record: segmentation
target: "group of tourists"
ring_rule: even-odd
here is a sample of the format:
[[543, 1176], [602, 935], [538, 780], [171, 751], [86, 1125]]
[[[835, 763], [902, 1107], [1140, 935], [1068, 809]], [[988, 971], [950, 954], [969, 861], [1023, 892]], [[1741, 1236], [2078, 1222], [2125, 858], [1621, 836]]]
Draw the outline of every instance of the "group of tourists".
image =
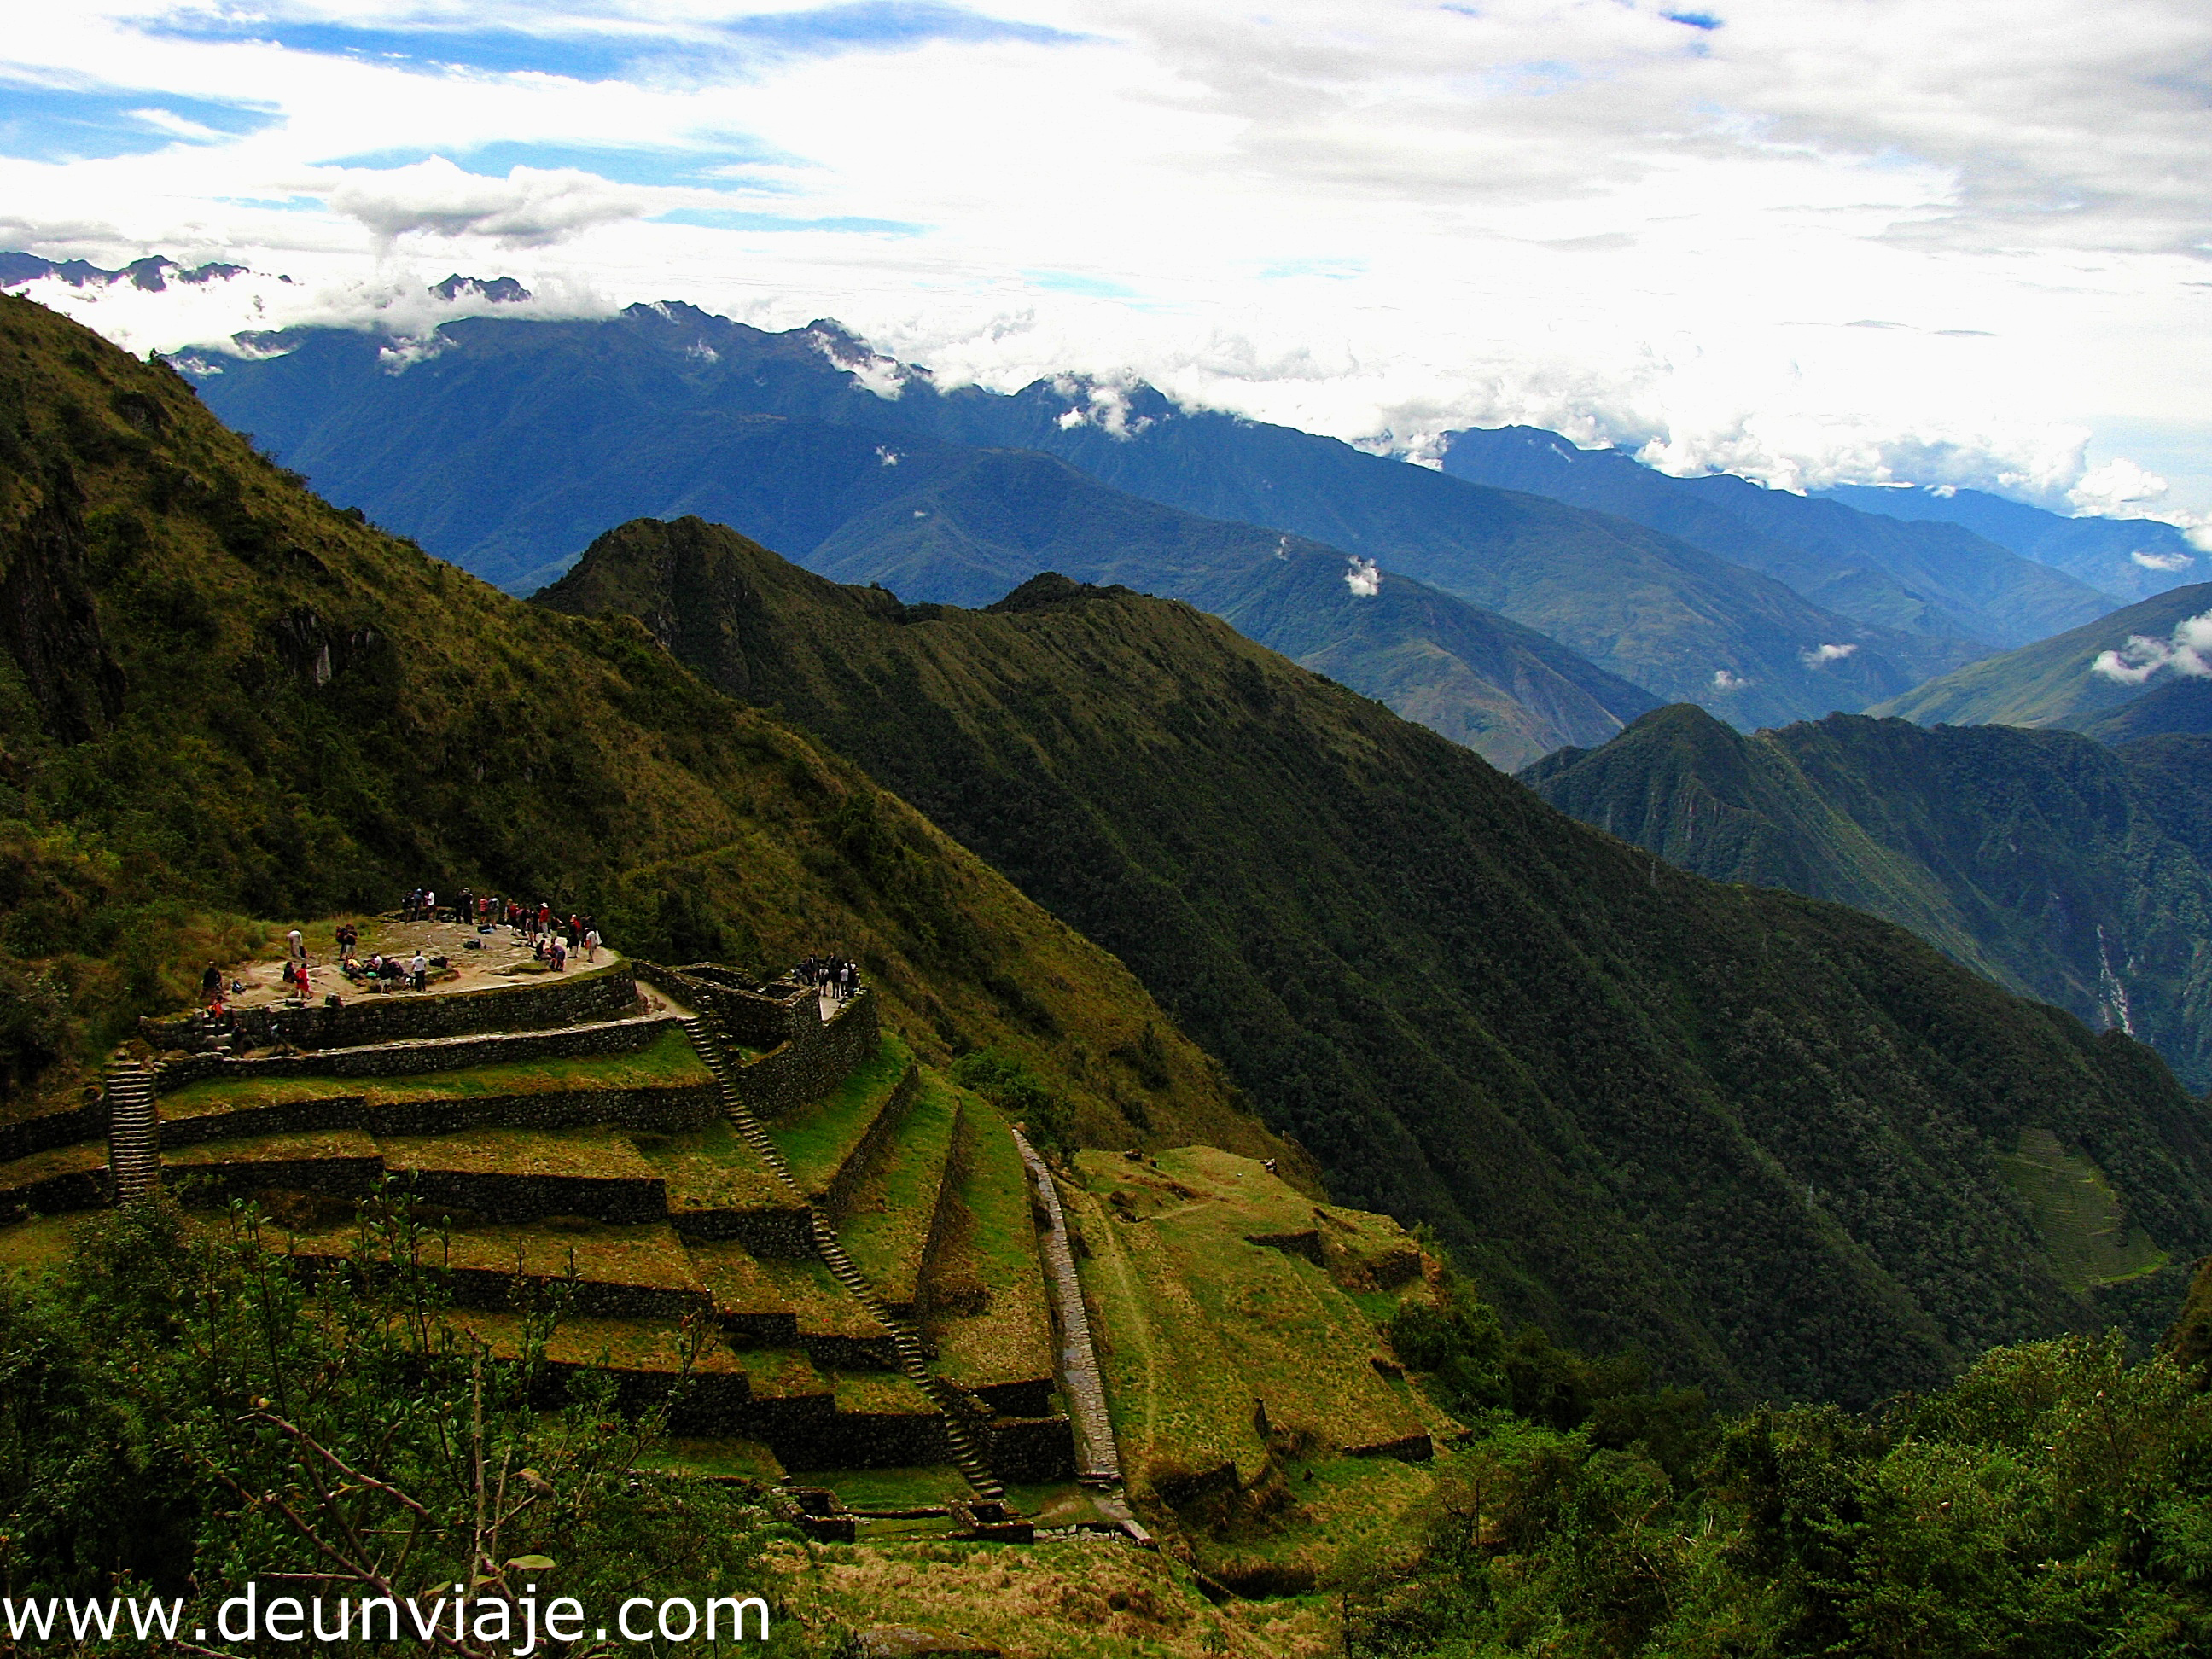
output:
[[843, 1003], [861, 988], [858, 964], [838, 957], [818, 957], [809, 955], [794, 971], [794, 977], [803, 985], [811, 985], [821, 998]]
[[564, 970], [568, 959], [580, 953], [587, 963], [595, 963], [603, 943], [592, 916], [574, 912], [562, 918], [547, 899], [533, 907], [517, 898], [478, 894], [464, 885], [448, 906], [440, 907], [434, 889], [411, 889], [402, 903], [401, 918], [407, 921], [451, 920], [464, 926], [473, 925], [479, 933], [489, 933], [502, 925], [514, 930], [532, 948], [536, 959], [550, 961], [556, 970]]

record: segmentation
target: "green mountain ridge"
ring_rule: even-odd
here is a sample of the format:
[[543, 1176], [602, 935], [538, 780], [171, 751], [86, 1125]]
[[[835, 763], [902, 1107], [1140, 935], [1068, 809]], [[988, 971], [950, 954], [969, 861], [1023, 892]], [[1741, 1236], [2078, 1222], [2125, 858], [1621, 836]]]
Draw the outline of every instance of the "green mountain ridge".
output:
[[984, 612], [902, 603], [886, 591], [830, 585], [723, 527], [691, 520], [632, 522], [603, 537], [541, 602], [568, 611], [633, 616], [713, 683], [807, 727], [929, 815], [1061, 919], [1116, 952], [1279, 1127], [1316, 1153], [1339, 1200], [1426, 1221], [1504, 1307], [1602, 1351], [1641, 1343], [1670, 1372], [1736, 1395], [1873, 1398], [1935, 1378], [1990, 1340], [2116, 1316], [2149, 1333], [2172, 1292], [2154, 1279], [2078, 1297], [2066, 1290], [1997, 1160], [2031, 1127], [2094, 1158], [2140, 1224], [2175, 1260], [2212, 1243], [2212, 1147], [2204, 1112], [2147, 1048], [2006, 994], [1896, 927], [1840, 907], [1755, 888], [1717, 886], [1571, 822], [1461, 748], [1294, 665], [1185, 605], [1042, 576]]
[[[1005, 539], [898, 538], [873, 559], [867, 537], [841, 541], [833, 566], [817, 550], [866, 514], [871, 532], [910, 532], [928, 499], [896, 504], [958, 452], [1033, 451], [1075, 467], [1102, 487], [1221, 525], [1255, 526], [1357, 556], [1535, 630], [1657, 698], [1697, 701], [1744, 725], [1818, 715], [1899, 693], [1984, 648], [1853, 621], [1770, 578], [1642, 526], [1531, 495], [1486, 489], [1304, 432], [1176, 406], [1156, 391], [1048, 379], [1012, 395], [938, 386], [927, 371], [878, 356], [831, 322], [771, 334], [672, 302], [591, 323], [480, 318], [448, 324], [411, 350], [397, 374], [376, 337], [331, 329], [252, 337], [244, 358], [199, 353], [185, 362], [210, 406], [325, 491], [510, 588], [526, 589], [611, 526], [637, 516], [707, 516], [844, 580], [884, 580], [910, 599], [975, 603], [979, 568], [1018, 580], [1048, 568], [1080, 575], [1062, 558], [1009, 569]], [[991, 465], [959, 482], [978, 507], [961, 520], [970, 530], [1049, 515], [1054, 505], [1024, 487], [1048, 477], [1035, 468]], [[1394, 642], [1369, 671], [1353, 672], [1370, 647], [1356, 638], [1340, 645], [1333, 673], [1415, 705], [1407, 665], [1439, 641]], [[1461, 672], [1447, 644], [1437, 665], [1448, 682]], [[1818, 656], [1822, 643], [1855, 646], [1848, 659]]]
[[1832, 499], [1804, 496], [1724, 473], [1675, 478], [1618, 451], [1579, 449], [1556, 434], [1532, 428], [1509, 427], [1448, 434], [1442, 464], [1446, 473], [1495, 487], [1526, 490], [1632, 520], [1784, 582], [1806, 598], [1869, 624], [1895, 629], [1980, 655], [1993, 648], [2021, 646], [2103, 615], [2121, 603], [2074, 577], [1949, 521], [1910, 522]]
[[1923, 724], [2056, 726], [2079, 729], [2125, 704], [2184, 677], [2169, 666], [2135, 680], [2099, 673], [2093, 665], [2105, 651], [2124, 651], [2136, 638], [2166, 644], [2182, 623], [2212, 610], [2212, 583], [2197, 583], [2166, 592], [2063, 634], [1967, 665], [1866, 709], [1872, 716], [1899, 715]]
[[2112, 748], [2071, 732], [1994, 726], [1924, 728], [1900, 720], [1843, 715], [1745, 736], [1685, 705], [1650, 714], [1601, 750], [1560, 751], [1522, 772], [1522, 780], [1564, 811], [1715, 880], [1753, 883], [1847, 903], [1894, 921], [2011, 989], [2064, 1007], [2099, 1027], [2124, 1025], [2157, 1048], [2191, 1088], [2212, 1087], [2212, 968], [2202, 947], [2212, 929], [2212, 838], [2203, 808], [2212, 800], [2212, 739], [2179, 735]]
[[314, 499], [216, 422], [170, 368], [138, 362], [74, 324], [13, 295], [0, 300], [0, 1118], [80, 1103], [73, 1064], [191, 995], [205, 956], [245, 954], [240, 920], [386, 910], [410, 886], [475, 887], [592, 911], [618, 949], [681, 960], [726, 956], [757, 969], [835, 949], [861, 961], [892, 1022], [927, 1057], [994, 1046], [1024, 1058], [1071, 1102], [1079, 1133], [1109, 1146], [1160, 1134], [1282, 1152], [1203, 1056], [1112, 957], [1057, 923], [907, 806], [784, 724], [732, 703], [672, 661], [634, 622], [570, 618], [517, 601]]

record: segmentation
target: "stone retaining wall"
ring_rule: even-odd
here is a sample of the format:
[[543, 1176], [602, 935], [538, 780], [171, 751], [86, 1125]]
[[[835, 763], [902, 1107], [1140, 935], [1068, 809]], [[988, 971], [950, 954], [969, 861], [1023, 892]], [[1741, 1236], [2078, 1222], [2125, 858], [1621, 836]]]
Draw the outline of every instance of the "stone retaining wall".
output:
[[875, 997], [864, 987], [827, 1022], [814, 1017], [811, 1006], [787, 1042], [732, 1072], [732, 1085], [749, 1110], [762, 1121], [769, 1122], [834, 1091], [854, 1071], [875, 1055], [882, 1042]]
[[207, 1078], [393, 1077], [550, 1059], [586, 1058], [641, 1052], [676, 1024], [665, 1018], [623, 1018], [550, 1030], [409, 1040], [357, 1048], [325, 1048], [309, 1054], [236, 1056], [216, 1053], [173, 1056], [156, 1062], [156, 1093], [167, 1093]]
[[658, 1177], [507, 1173], [445, 1168], [420, 1168], [393, 1163], [389, 1172], [421, 1205], [466, 1211], [496, 1224], [529, 1223], [551, 1216], [587, 1216], [611, 1224], [646, 1224], [666, 1220], [665, 1184]]
[[[681, 1237], [701, 1241], [734, 1240], [743, 1244], [750, 1255], [783, 1260], [805, 1260], [816, 1257], [817, 1250], [806, 1210], [801, 1206], [786, 1209], [682, 1211], [668, 1218]], [[765, 1346], [796, 1346], [795, 1327], [788, 1342], [760, 1339]]]
[[370, 1109], [365, 1096], [356, 1095], [162, 1119], [159, 1126], [160, 1145], [166, 1149], [251, 1135], [346, 1128], [386, 1135], [419, 1135], [484, 1127], [547, 1129], [602, 1125], [662, 1133], [678, 1133], [703, 1127], [720, 1114], [720, 1091], [712, 1083], [669, 1088], [593, 1089], [447, 1100], [396, 1103]]
[[40, 1115], [0, 1126], [0, 1163], [6, 1163], [82, 1141], [103, 1138], [109, 1121], [105, 1097], [81, 1107]]
[[1074, 1439], [1071, 1422], [1065, 1415], [996, 1418], [986, 1425], [988, 1462], [1000, 1480], [1011, 1485], [1037, 1485], [1073, 1480], [1075, 1474]]
[[804, 1018], [817, 1015], [812, 989], [781, 981], [759, 988], [730, 969], [702, 962], [671, 969], [641, 961], [631, 963], [637, 977], [680, 1000], [707, 1018], [732, 1042], [757, 1050], [772, 1049], [803, 1033]]
[[820, 1194], [809, 1194], [810, 1200], [823, 1210], [835, 1229], [843, 1226], [852, 1194], [893, 1138], [921, 1089], [919, 1068], [911, 1063], [863, 1135]]
[[769, 1429], [766, 1437], [772, 1449], [787, 1469], [811, 1469], [936, 1466], [953, 1462], [952, 1446], [941, 1414], [837, 1413], [813, 1422]]
[[[308, 1049], [342, 1048], [490, 1031], [539, 1030], [619, 1018], [632, 1012], [637, 1000], [634, 975], [625, 964], [542, 982], [466, 992], [366, 994], [336, 1008], [322, 1005], [263, 1006], [234, 1010], [232, 1025], [239, 1044], [251, 1048], [285, 1044]], [[158, 1050], [196, 1042], [202, 1018], [196, 1014], [171, 1021], [141, 1019], [141, 1036]]]

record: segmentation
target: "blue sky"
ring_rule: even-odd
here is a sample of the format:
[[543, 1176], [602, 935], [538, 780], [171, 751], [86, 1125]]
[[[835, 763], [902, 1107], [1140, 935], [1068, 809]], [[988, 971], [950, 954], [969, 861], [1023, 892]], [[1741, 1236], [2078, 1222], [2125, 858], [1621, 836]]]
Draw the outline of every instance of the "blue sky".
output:
[[257, 275], [186, 294], [60, 296], [134, 346], [183, 344], [290, 319], [413, 325], [423, 284], [454, 269], [522, 276], [547, 314], [594, 315], [641, 299], [681, 299], [770, 327], [833, 313], [887, 351], [996, 385], [1061, 370], [1152, 380], [1183, 400], [1292, 422], [1418, 456], [1450, 427], [1523, 421], [1629, 447], [1678, 471], [1723, 468], [1787, 487], [1896, 478], [1976, 484], [2087, 510], [2212, 516], [2202, 390], [2212, 373], [2212, 10], [2196, 0], [1767, 0], [1745, 9], [1639, 0], [1291, 0], [1248, 11], [1168, 0], [747, 5], [720, 0], [260, 0], [254, 4], [82, 1], [19, 14], [0, 54], [0, 245], [115, 265], [147, 252], [248, 264]]

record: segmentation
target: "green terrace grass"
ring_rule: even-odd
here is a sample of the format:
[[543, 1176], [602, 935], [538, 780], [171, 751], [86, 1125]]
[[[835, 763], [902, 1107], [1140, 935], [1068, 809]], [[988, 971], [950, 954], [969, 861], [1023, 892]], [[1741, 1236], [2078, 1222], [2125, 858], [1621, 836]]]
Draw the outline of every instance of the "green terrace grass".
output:
[[[560, 1279], [573, 1272], [580, 1282], [704, 1292], [681, 1241], [666, 1224], [620, 1225], [563, 1218], [562, 1222], [423, 1231], [421, 1259], [434, 1267]], [[348, 1227], [301, 1231], [292, 1236], [292, 1249], [300, 1255], [325, 1258], [346, 1255], [356, 1248], [356, 1231]]]
[[799, 1330], [805, 1335], [840, 1336], [867, 1340], [887, 1336], [886, 1328], [846, 1291], [824, 1264], [816, 1260], [757, 1259], [757, 1267], [798, 1319]]
[[0, 1228], [0, 1276], [38, 1277], [60, 1268], [74, 1252], [76, 1230], [87, 1222], [84, 1217], [74, 1214], [46, 1217], [33, 1216]]
[[793, 1310], [780, 1280], [768, 1273], [741, 1243], [732, 1240], [686, 1241], [686, 1248], [697, 1276], [712, 1293], [718, 1316], [758, 1316]]
[[832, 1374], [833, 1391], [839, 1414], [853, 1414], [940, 1417], [940, 1408], [910, 1380], [897, 1373], [840, 1371]]
[[1077, 1164], [1087, 1188], [1072, 1198], [1091, 1255], [1079, 1265], [1088, 1292], [1101, 1310], [1100, 1360], [1125, 1465], [1156, 1476], [1202, 1473], [1233, 1461], [1240, 1480], [1250, 1480], [1268, 1454], [1255, 1416], [1264, 1402], [1271, 1427], [1308, 1434], [1323, 1450], [1394, 1440], [1427, 1429], [1413, 1397], [1393, 1389], [1369, 1362], [1382, 1347], [1375, 1325], [1322, 1269], [1302, 1257], [1246, 1242], [1246, 1234], [1279, 1231], [1285, 1214], [1311, 1209], [1253, 1161], [1206, 1147], [1163, 1153], [1157, 1172], [1109, 1154], [1083, 1152]]
[[526, 1177], [578, 1177], [645, 1182], [658, 1179], [658, 1172], [623, 1133], [601, 1125], [556, 1129], [528, 1129], [487, 1127], [427, 1136], [381, 1136], [377, 1139], [390, 1168], [395, 1172], [416, 1170]]
[[804, 1349], [747, 1349], [740, 1352], [754, 1400], [817, 1398], [831, 1394], [830, 1382], [816, 1368]]
[[340, 1129], [252, 1136], [204, 1142], [163, 1152], [161, 1159], [167, 1167], [180, 1170], [236, 1167], [258, 1164], [303, 1162], [346, 1158], [373, 1158], [379, 1156], [379, 1145], [360, 1131]]
[[[939, 1350], [939, 1370], [951, 1380], [971, 1389], [1049, 1377], [1054, 1374], [1051, 1327], [1025, 1170], [1006, 1122], [988, 1103], [971, 1097], [966, 1102], [953, 1163], [953, 1205], [931, 1273], [932, 1297], [958, 1298], [958, 1306], [937, 1308], [929, 1316], [928, 1330]], [[980, 1299], [981, 1311], [959, 1311]]]
[[958, 1469], [947, 1466], [908, 1466], [836, 1472], [820, 1483], [830, 1486], [848, 1508], [901, 1509], [949, 1506], [952, 1502], [967, 1500], [973, 1493]]
[[[683, 1362], [681, 1332], [663, 1322], [589, 1317], [559, 1320], [545, 1340], [545, 1358], [555, 1364], [676, 1375]], [[447, 1316], [453, 1324], [476, 1335], [500, 1358], [513, 1358], [521, 1352], [525, 1321], [520, 1314], [457, 1309]], [[731, 1375], [742, 1369], [732, 1355], [709, 1339], [693, 1358], [695, 1375]]]
[[679, 1027], [672, 1021], [649, 1047], [632, 1054], [515, 1061], [386, 1079], [312, 1077], [264, 1078], [223, 1076], [202, 1079], [159, 1098], [162, 1116], [171, 1118], [334, 1097], [364, 1096], [372, 1109], [382, 1105], [447, 1100], [461, 1101], [592, 1089], [649, 1089], [710, 1085], [714, 1080]]
[[934, 1073], [926, 1073], [921, 1092], [875, 1168], [853, 1194], [840, 1238], [853, 1261], [887, 1303], [912, 1304], [918, 1293], [925, 1249], [963, 1109], [960, 1093]]
[[823, 1192], [861, 1142], [913, 1060], [911, 1052], [901, 1040], [886, 1033], [876, 1055], [853, 1072], [834, 1092], [790, 1114], [769, 1127], [769, 1134], [791, 1169], [800, 1191], [811, 1194]]
[[2156, 1271], [2168, 1258], [2140, 1227], [2131, 1224], [2104, 1173], [2084, 1152], [2069, 1152], [2048, 1129], [2023, 1129], [2014, 1154], [1999, 1155], [1998, 1163], [2009, 1183], [2027, 1204], [2063, 1282], [2078, 1293], [2096, 1285], [2111, 1285]]
[[633, 1132], [629, 1138], [641, 1156], [666, 1182], [668, 1206], [672, 1213], [702, 1211], [778, 1211], [801, 1208], [800, 1200], [768, 1167], [758, 1153], [726, 1119], [717, 1118], [700, 1130], [664, 1135]]
[[769, 1486], [784, 1482], [785, 1471], [770, 1448], [753, 1441], [729, 1439], [713, 1440], [671, 1437], [658, 1452], [648, 1453], [640, 1460], [640, 1467], [696, 1477], [747, 1480]]
[[0, 1165], [0, 1192], [11, 1191], [53, 1176], [105, 1168], [107, 1158], [106, 1146], [100, 1142], [86, 1142], [47, 1150]]

